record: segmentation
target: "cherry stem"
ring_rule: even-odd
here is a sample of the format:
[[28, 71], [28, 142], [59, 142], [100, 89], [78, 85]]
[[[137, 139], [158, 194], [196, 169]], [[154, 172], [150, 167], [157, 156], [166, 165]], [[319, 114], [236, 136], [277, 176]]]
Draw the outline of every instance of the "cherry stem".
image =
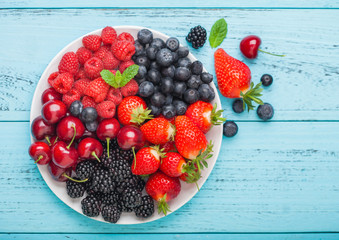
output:
[[43, 155], [39, 155], [38, 159], [33, 163], [38, 163], [43, 157]]
[[74, 179], [66, 174], [67, 173], [63, 173], [62, 176], [63, 176], [70, 180], [78, 183], [82, 183], [88, 181], [88, 178], [81, 180]]
[[91, 155], [95, 157], [98, 162], [101, 162], [97, 155], [96, 154], [94, 150], [91, 154]]
[[110, 138], [107, 137], [106, 139], [107, 143], [107, 153], [108, 159], [110, 157], [109, 152], [109, 150], [110, 146], [109, 148]]
[[284, 57], [287, 55], [281, 55], [268, 52], [261, 49], [258, 49], [258, 51], [271, 55], [280, 57]]
[[54, 145], [58, 140], [58, 136], [57, 136], [54, 141], [53, 144]]
[[195, 183], [198, 190], [199, 192], [200, 190], [199, 186], [196, 181]]
[[74, 134], [72, 139], [68, 146], [65, 148], [69, 149], [71, 146], [75, 138], [76, 134], [76, 129], [74, 125], [72, 125], [72, 127], [74, 130]]
[[51, 144], [50, 140], [48, 136], [45, 137], [45, 138], [48, 143], [48, 145], [52, 145]]
[[133, 166], [135, 170], [136, 166], [136, 158], [135, 151], [135, 147], [132, 147], [132, 150], [134, 158], [133, 157], [134, 161], [134, 166]]

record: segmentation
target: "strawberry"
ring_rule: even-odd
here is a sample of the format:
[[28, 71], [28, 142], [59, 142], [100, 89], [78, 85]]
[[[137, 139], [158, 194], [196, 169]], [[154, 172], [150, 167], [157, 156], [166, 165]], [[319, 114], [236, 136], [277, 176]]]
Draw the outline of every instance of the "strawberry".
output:
[[132, 96], [136, 95], [139, 89], [139, 86], [137, 82], [133, 79], [131, 79], [126, 85], [120, 88], [121, 92], [124, 97]]
[[96, 108], [94, 107], [96, 107], [96, 103], [93, 98], [92, 98], [88, 96], [84, 96], [81, 101], [82, 105], [83, 103], [83, 108], [90, 107]]
[[79, 63], [82, 65], [84, 65], [86, 61], [92, 57], [92, 52], [86, 48], [85, 47], [81, 47], [77, 50], [76, 54], [78, 57]]
[[179, 179], [177, 178], [170, 177], [159, 171], [150, 176], [145, 186], [146, 191], [152, 198], [158, 202], [158, 211], [159, 213], [163, 212], [166, 216], [168, 211], [170, 211], [169, 207], [167, 202], [177, 197], [181, 190], [181, 185]]
[[164, 118], [155, 118], [142, 125], [140, 129], [143, 133], [146, 139], [150, 142], [154, 144], [164, 144], [174, 138], [175, 130], [174, 126], [166, 119]]
[[117, 107], [121, 102], [123, 98], [121, 92], [119, 88], [115, 88], [111, 87], [108, 92], [107, 97], [106, 95], [106, 100], [112, 101]]
[[118, 108], [117, 115], [118, 113], [118, 119], [121, 124], [126, 125], [133, 125], [137, 124], [137, 125], [142, 123], [147, 119], [151, 119], [151, 115], [149, 115], [151, 111], [147, 109], [147, 106], [144, 100], [137, 96], [131, 96], [123, 99]]
[[55, 79], [54, 79], [52, 83], [52, 87], [58, 92], [62, 94], [64, 94], [68, 92], [72, 87], [74, 80], [73, 75], [70, 73], [67, 72], [59, 74]]
[[93, 98], [96, 103], [102, 102], [106, 97], [107, 93], [109, 89], [109, 85], [101, 78], [98, 78], [90, 82], [87, 88], [84, 93], [84, 94]]
[[86, 78], [82, 79], [80, 79], [74, 82], [74, 88], [79, 92], [80, 96], [83, 96], [85, 91], [89, 84], [90, 84], [91, 80], [90, 80]]
[[178, 153], [174, 152], [168, 152], [161, 160], [160, 170], [168, 176], [173, 177], [178, 177], [183, 174], [186, 163], [185, 159]]
[[89, 36], [85, 36], [82, 40], [82, 44], [83, 42], [84, 47], [90, 50], [95, 52], [96, 51], [100, 48], [101, 44], [102, 41], [100, 36], [96, 35], [87, 35]]
[[86, 61], [86, 62], [84, 65], [84, 69], [87, 77], [91, 79], [94, 79], [100, 77], [100, 73], [104, 68], [104, 66], [103, 61], [96, 57], [93, 57]]
[[117, 34], [114, 28], [108, 26], [106, 27], [102, 30], [101, 36], [103, 44], [107, 45], [111, 45], [116, 39], [117, 38]]
[[100, 103], [96, 106], [96, 109], [99, 117], [104, 118], [113, 118], [115, 114], [116, 110], [116, 106], [113, 102], [109, 101], [104, 101]]
[[78, 72], [79, 68], [79, 63], [77, 55], [73, 52], [69, 52], [65, 53], [59, 63], [58, 68], [60, 73], [64, 73], [67, 72], [73, 75], [74, 75]]
[[175, 142], [173, 141], [169, 141], [163, 144], [160, 144], [160, 149], [163, 149], [164, 152], [176, 152], [177, 150], [175, 146]]
[[190, 118], [201, 131], [206, 134], [210, 129], [211, 129], [212, 125], [219, 125], [223, 123], [226, 119], [221, 117], [223, 110], [216, 111], [216, 103], [214, 107], [213, 106], [213, 105], [209, 103], [202, 101], [197, 101], [189, 106], [186, 111], [185, 115]]
[[251, 81], [251, 72], [248, 66], [242, 62], [232, 57], [226, 53], [223, 49], [219, 48], [214, 54], [216, 75], [219, 88], [222, 95], [228, 98], [243, 98], [244, 109], [247, 105], [248, 111], [254, 109], [252, 102], [253, 101], [261, 105], [264, 103], [257, 97], [262, 96], [261, 91], [262, 93], [261, 83], [257, 84], [254, 88], [254, 84]]
[[146, 175], [154, 173], [159, 169], [160, 163], [161, 158], [164, 157], [164, 153], [160, 150], [158, 146], [155, 146], [151, 147], [145, 147], [141, 149], [136, 153], [135, 157], [131, 166], [131, 170], [133, 174], [138, 175]]
[[167, 119], [170, 123], [174, 125], [175, 123], [175, 117], [169, 118], [170, 119], [165, 118], [165, 116], [161, 114], [156, 117], [161, 118]]

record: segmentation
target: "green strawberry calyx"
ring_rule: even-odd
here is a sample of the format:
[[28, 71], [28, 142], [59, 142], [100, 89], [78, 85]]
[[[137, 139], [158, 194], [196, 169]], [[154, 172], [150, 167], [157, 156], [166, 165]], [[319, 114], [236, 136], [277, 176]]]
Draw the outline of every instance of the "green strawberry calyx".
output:
[[107, 70], [105, 69], [100, 72], [100, 74], [102, 78], [106, 83], [115, 88], [119, 88], [124, 86], [132, 79], [137, 75], [139, 68], [139, 66], [135, 64], [134, 64], [125, 69], [122, 74], [118, 69], [114, 75], [110, 70]]
[[211, 117], [210, 115], [212, 125], [219, 125], [223, 124], [223, 122], [227, 121], [225, 120], [227, 119], [222, 117], [223, 110], [218, 110], [217, 112], [217, 104], [215, 103], [211, 112]]
[[145, 110], [143, 106], [140, 106], [132, 110], [131, 118], [130, 122], [133, 123], [138, 124], [136, 125], [141, 125], [144, 121], [149, 119], [153, 119], [153, 115], [150, 114], [151, 112], [152, 111], [147, 108]]
[[240, 92], [240, 96], [242, 97], [243, 101], [243, 109], [244, 107], [244, 110], [247, 105], [248, 112], [254, 109], [253, 101], [260, 105], [263, 105], [263, 101], [258, 97], [262, 96], [262, 94], [263, 88], [261, 87], [262, 83], [258, 83], [254, 88], [254, 84], [255, 83], [251, 82], [250, 87], [250, 89], [245, 92], [246, 93]]
[[168, 212], [172, 212], [171, 211], [169, 207], [167, 201], [166, 203], [167, 196], [167, 192], [162, 198], [158, 200], [158, 214], [162, 213], [161, 212], [165, 214], [163, 215], [167, 215]]

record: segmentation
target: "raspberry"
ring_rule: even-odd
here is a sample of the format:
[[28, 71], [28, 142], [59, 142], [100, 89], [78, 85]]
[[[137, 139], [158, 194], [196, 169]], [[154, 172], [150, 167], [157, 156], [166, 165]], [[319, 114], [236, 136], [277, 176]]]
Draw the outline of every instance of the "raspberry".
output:
[[84, 47], [80, 47], [77, 51], [76, 53], [78, 57], [79, 63], [82, 65], [84, 65], [86, 61], [92, 57], [92, 52], [86, 48]]
[[47, 82], [48, 80], [48, 82], [51, 87], [55, 79], [59, 74], [59, 72], [55, 72], [51, 74], [50, 73], [50, 77], [49, 75]]
[[113, 102], [109, 101], [104, 101], [100, 103], [96, 106], [96, 108], [98, 115], [99, 116], [103, 118], [113, 118], [115, 114], [116, 110], [116, 106]]
[[135, 48], [134, 44], [128, 41], [116, 41], [112, 46], [111, 50], [115, 57], [120, 60], [123, 61], [129, 61], [135, 52]]
[[121, 87], [121, 92], [124, 97], [133, 96], [137, 94], [139, 87], [137, 82], [133, 79], [131, 79], [125, 86]]
[[107, 45], [111, 45], [114, 41], [115, 43], [116, 37], [117, 39], [117, 34], [114, 28], [108, 26], [106, 27], [102, 30], [101, 36], [103, 44]]
[[94, 79], [96, 80], [91, 81], [84, 93], [84, 94], [93, 98], [96, 103], [102, 102], [105, 99], [110, 86], [101, 78]]
[[90, 80], [86, 78], [82, 79], [80, 79], [74, 82], [74, 88], [79, 92], [80, 96], [83, 96], [84, 94], [85, 89], [86, 89], [91, 81], [92, 80]]
[[104, 69], [114, 69], [118, 67], [120, 62], [117, 58], [115, 58], [112, 52], [108, 51], [109, 52], [106, 52], [102, 60], [103, 61]]
[[123, 97], [122, 96], [121, 92], [119, 88], [116, 89], [116, 88], [111, 87], [108, 92], [107, 97], [106, 95], [106, 100], [111, 101], [117, 106], [121, 103]]
[[117, 38], [118, 41], [122, 41], [123, 40], [131, 42], [133, 44], [135, 43], [134, 39], [132, 35], [126, 32], [124, 32], [120, 34]]
[[72, 89], [65, 94], [64, 94], [62, 98], [62, 102], [64, 102], [68, 108], [69, 108], [73, 101], [80, 100], [80, 93], [74, 88], [72, 88]]
[[104, 68], [103, 62], [98, 58], [96, 57], [92, 57], [85, 63], [84, 68], [86, 75], [88, 78], [93, 79], [100, 77], [100, 73]]
[[79, 68], [79, 63], [77, 55], [73, 52], [69, 52], [65, 53], [59, 63], [58, 68], [60, 73], [64, 73], [67, 72], [73, 75], [74, 75], [78, 72]]
[[73, 75], [67, 72], [63, 73], [62, 73], [57, 76], [52, 83], [52, 87], [58, 92], [62, 94], [64, 94], [68, 92], [72, 87], [74, 80]]
[[100, 48], [101, 44], [102, 41], [100, 36], [96, 35], [87, 35], [89, 36], [85, 36], [82, 40], [82, 44], [83, 42], [84, 47], [92, 51], [96, 51]]
[[82, 105], [83, 103], [83, 108], [90, 107], [96, 108], [94, 107], [96, 107], [96, 103], [95, 103], [94, 99], [88, 96], [84, 96], [81, 101]]
[[101, 60], [104, 58], [105, 54], [106, 53], [110, 51], [109, 47], [108, 49], [107, 46], [101, 46], [94, 54], [93, 56], [99, 58]]
[[74, 80], [76, 80], [86, 78], [86, 74], [83, 67], [82, 66], [76, 74], [75, 73]]
[[134, 65], [134, 61], [133, 60], [129, 60], [129, 61], [122, 62], [119, 67], [119, 71], [122, 73], [123, 73], [125, 69], [132, 65]]

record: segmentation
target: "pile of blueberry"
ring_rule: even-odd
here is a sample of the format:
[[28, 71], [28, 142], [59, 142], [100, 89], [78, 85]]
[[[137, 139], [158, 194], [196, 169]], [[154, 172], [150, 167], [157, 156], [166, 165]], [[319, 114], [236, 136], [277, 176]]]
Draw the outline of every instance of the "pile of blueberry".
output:
[[72, 116], [79, 117], [81, 121], [85, 124], [86, 129], [91, 132], [95, 132], [97, 128], [98, 124], [97, 119], [98, 115], [96, 109], [92, 107], [89, 107], [83, 108], [83, 104], [80, 101], [76, 100], [75, 102], [74, 100], [70, 106], [69, 110]]
[[152, 32], [147, 29], [141, 29], [138, 33], [135, 43], [136, 50], [132, 60], [139, 66], [139, 70], [135, 78], [139, 85], [139, 90], [138, 95], [145, 99], [149, 109], [151, 109], [154, 116], [163, 115], [168, 119], [178, 115], [184, 115], [189, 105], [199, 100], [209, 102], [215, 98], [215, 93], [209, 84], [213, 81], [213, 75], [203, 71], [203, 64], [199, 61], [192, 62], [188, 57], [189, 51], [187, 47], [180, 46], [179, 40], [171, 36], [166, 42], [159, 38], [153, 38]]

